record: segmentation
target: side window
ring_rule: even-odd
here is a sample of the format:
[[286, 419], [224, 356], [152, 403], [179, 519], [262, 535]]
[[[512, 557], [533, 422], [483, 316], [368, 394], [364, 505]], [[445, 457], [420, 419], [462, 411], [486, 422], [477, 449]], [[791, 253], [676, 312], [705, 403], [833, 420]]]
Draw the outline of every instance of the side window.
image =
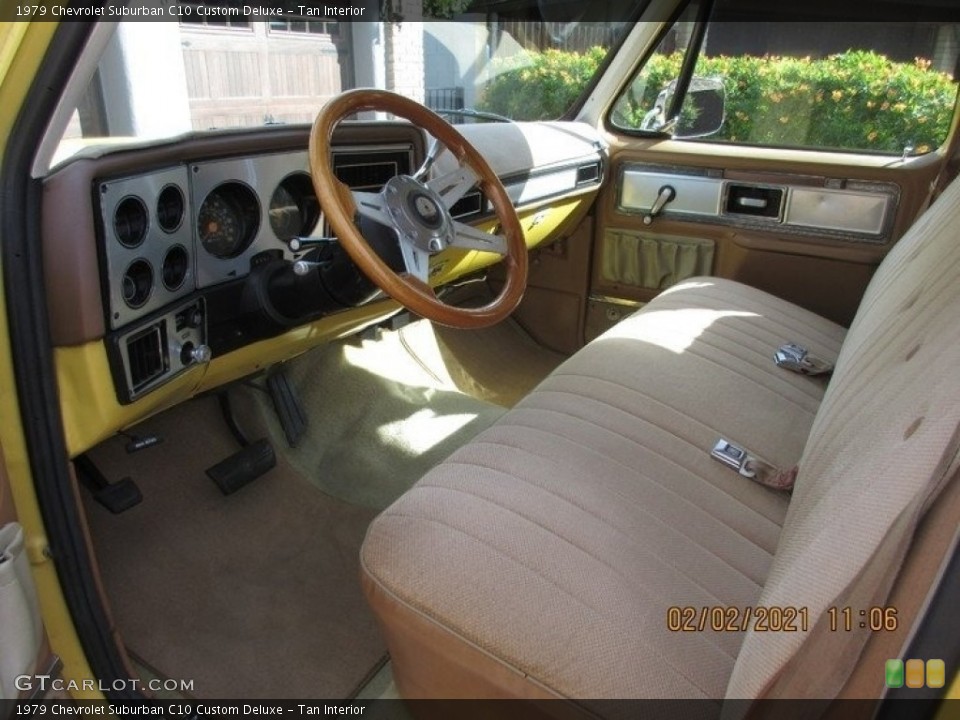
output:
[[[684, 39], [699, 35], [682, 19], [671, 29], [613, 108], [611, 122], [622, 129], [671, 133], [674, 137], [751, 145], [856, 151], [917, 156], [937, 149], [947, 137], [957, 95], [956, 75], [960, 53], [960, 25], [944, 22], [855, 23], [790, 21], [783, 8], [772, 22], [736, 21], [738, 0], [719, 0], [703, 35], [689, 79], [683, 80]], [[674, 104], [671, 99], [678, 87], [684, 96]]]

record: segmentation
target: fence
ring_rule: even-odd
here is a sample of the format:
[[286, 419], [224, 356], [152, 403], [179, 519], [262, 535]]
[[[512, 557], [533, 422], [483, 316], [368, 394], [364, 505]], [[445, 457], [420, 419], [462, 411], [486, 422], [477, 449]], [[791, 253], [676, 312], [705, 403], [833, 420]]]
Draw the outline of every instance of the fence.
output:
[[[464, 109], [464, 87], [446, 87], [444, 88], [429, 88], [425, 90], [425, 103], [427, 107], [435, 111], [448, 110], [459, 110]], [[453, 124], [458, 124], [464, 122], [464, 117], [460, 115], [452, 114], [444, 118]]]

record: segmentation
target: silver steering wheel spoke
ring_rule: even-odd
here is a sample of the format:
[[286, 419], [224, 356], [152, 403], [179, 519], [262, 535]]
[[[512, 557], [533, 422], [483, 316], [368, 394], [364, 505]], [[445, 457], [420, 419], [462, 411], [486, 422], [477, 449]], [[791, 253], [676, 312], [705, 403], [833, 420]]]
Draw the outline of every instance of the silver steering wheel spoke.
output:
[[477, 184], [479, 177], [472, 169], [465, 165], [461, 164], [453, 171], [429, 180], [425, 185], [439, 195], [448, 211], [449, 209]]
[[430, 255], [427, 251], [422, 250], [406, 239], [399, 235], [399, 243], [407, 273], [421, 281], [425, 284], [429, 284], [429, 267]]
[[357, 210], [362, 215], [374, 221], [389, 227], [394, 227], [394, 221], [388, 213], [381, 194], [361, 191], [351, 191]]
[[453, 236], [449, 245], [457, 248], [478, 250], [496, 253], [500, 255], [506, 255], [508, 251], [507, 239], [504, 235], [487, 233], [459, 221], [453, 221]]

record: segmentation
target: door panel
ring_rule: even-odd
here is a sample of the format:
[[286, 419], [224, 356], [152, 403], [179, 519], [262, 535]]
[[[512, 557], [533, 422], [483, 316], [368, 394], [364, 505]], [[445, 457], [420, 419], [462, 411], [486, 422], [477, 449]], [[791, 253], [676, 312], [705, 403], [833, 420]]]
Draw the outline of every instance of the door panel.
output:
[[[591, 297], [646, 302], [674, 282], [690, 274], [712, 274], [746, 283], [796, 303], [841, 324], [850, 324], [865, 288], [880, 261], [928, 203], [931, 184], [936, 180], [942, 160], [939, 154], [907, 159], [851, 154], [745, 147], [697, 142], [663, 141], [611, 134], [611, 177], [620, 181], [606, 185], [598, 202], [598, 217], [591, 287]], [[688, 264], [689, 272], [673, 272], [671, 268], [649, 271], [650, 258], [674, 255], [671, 244], [701, 242], [712, 248], [712, 267], [705, 273], [704, 263]], [[759, 217], [727, 212], [737, 198], [730, 198], [731, 189], [745, 188], [775, 189], [779, 193], [746, 193], [746, 199], [780, 204], [775, 213]], [[650, 207], [671, 176], [681, 178], [676, 211], [667, 202], [664, 211], [647, 223]], [[631, 277], [610, 273], [610, 267], [623, 264], [624, 236], [638, 248], [637, 264], [642, 270]], [[670, 173], [658, 177], [655, 170], [637, 183], [637, 168], [670, 168]], [[792, 224], [788, 224], [790, 201], [795, 200]], [[806, 204], [802, 215], [796, 212], [801, 200]]]

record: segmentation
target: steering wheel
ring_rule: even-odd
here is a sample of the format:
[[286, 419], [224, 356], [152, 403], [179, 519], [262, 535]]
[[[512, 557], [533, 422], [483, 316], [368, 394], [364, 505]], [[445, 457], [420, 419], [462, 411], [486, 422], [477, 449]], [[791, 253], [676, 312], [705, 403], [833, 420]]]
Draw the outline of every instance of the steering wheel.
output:
[[[480, 154], [453, 126], [419, 103], [390, 91], [359, 89], [340, 94], [321, 109], [310, 133], [309, 156], [312, 178], [317, 197], [339, 242], [362, 272], [385, 293], [415, 313], [440, 324], [458, 328], [477, 328], [491, 325], [507, 317], [519, 303], [526, 286], [528, 270], [527, 248], [517, 214], [500, 180]], [[335, 176], [331, 160], [331, 143], [334, 129], [344, 117], [362, 111], [385, 111], [410, 121], [435, 137], [458, 161], [457, 169], [431, 179], [417, 177], [432, 165], [434, 153], [415, 176], [399, 175], [388, 181], [379, 193], [352, 191]], [[430, 285], [430, 257], [449, 247], [493, 252], [502, 256], [506, 265], [506, 282], [497, 297], [483, 307], [465, 308], [450, 306], [439, 299]], [[497, 233], [486, 233], [451, 218], [450, 208], [478, 183], [483, 196], [490, 200], [500, 225]], [[357, 228], [360, 215], [395, 231], [406, 271], [396, 272], [378, 254]]]

